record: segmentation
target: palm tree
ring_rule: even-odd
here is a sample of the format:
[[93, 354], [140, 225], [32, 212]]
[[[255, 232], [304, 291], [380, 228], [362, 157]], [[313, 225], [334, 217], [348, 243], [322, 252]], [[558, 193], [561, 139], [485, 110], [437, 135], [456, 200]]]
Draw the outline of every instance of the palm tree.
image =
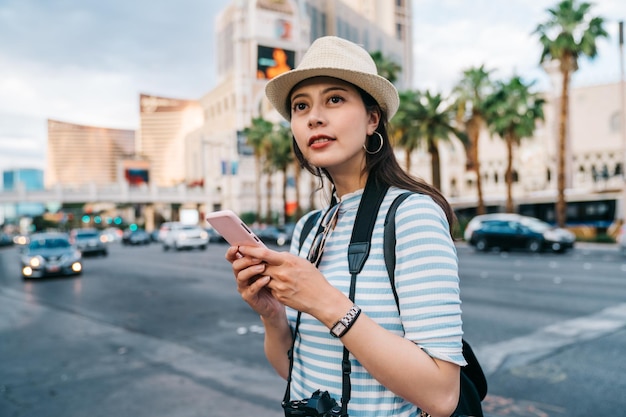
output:
[[454, 88], [454, 93], [457, 97], [458, 121], [464, 125], [464, 129], [468, 139], [468, 170], [472, 170], [476, 172], [477, 202], [477, 214], [484, 214], [485, 210], [480, 169], [479, 146], [479, 137], [481, 130], [485, 127], [487, 123], [484, 112], [484, 100], [493, 91], [493, 84], [490, 78], [491, 71], [487, 71], [483, 66], [470, 68], [463, 72], [463, 77], [460, 81]]
[[267, 121], [261, 117], [256, 118], [253, 118], [250, 126], [245, 128], [243, 132], [247, 139], [247, 143], [253, 148], [254, 153], [256, 174], [255, 191], [257, 203], [256, 212], [256, 221], [261, 222], [261, 197], [260, 184], [262, 168], [262, 159], [266, 156], [268, 147], [270, 143], [273, 126], [271, 122]]
[[399, 93], [400, 103], [398, 110], [390, 126], [390, 132], [396, 146], [403, 148], [405, 152], [405, 168], [407, 172], [411, 172], [411, 154], [416, 150], [419, 145], [420, 136], [419, 125], [418, 121], [424, 118], [424, 107], [420, 104], [421, 92], [413, 90], [407, 90]]
[[536, 93], [532, 93], [530, 89], [534, 82], [525, 84], [519, 76], [514, 76], [508, 82], [497, 81], [495, 91], [485, 101], [485, 109], [487, 118], [490, 122], [490, 129], [497, 134], [506, 142], [507, 150], [507, 164], [505, 178], [507, 191], [506, 212], [514, 212], [512, 193], [513, 173], [513, 154], [515, 146], [519, 146], [522, 139], [532, 137], [536, 127], [536, 121], [544, 119], [543, 106], [546, 101]]
[[401, 71], [402, 67], [396, 62], [386, 58], [381, 51], [377, 51], [370, 53], [370, 55], [376, 64], [377, 70], [379, 75], [385, 78], [392, 83], [396, 83], [398, 75]]
[[[280, 124], [275, 125], [271, 139], [271, 151], [268, 156], [268, 160], [273, 166], [276, 169], [283, 173], [282, 193], [283, 205], [283, 224], [286, 219], [288, 172], [289, 167], [293, 165], [295, 158], [291, 148], [292, 138], [291, 131], [288, 125], [280, 123]], [[298, 200], [298, 196], [297, 185], [296, 187], [296, 196]]]
[[563, 0], [553, 8], [546, 9], [550, 16], [546, 22], [538, 25], [535, 31], [539, 36], [539, 40], [543, 48], [540, 63], [554, 60], [558, 61], [562, 79], [558, 141], [557, 186], [556, 218], [559, 226], [564, 227], [566, 222], [565, 179], [567, 142], [566, 141], [567, 127], [569, 115], [569, 98], [570, 80], [572, 73], [578, 69], [578, 56], [585, 55], [592, 60], [597, 54], [596, 42], [600, 37], [609, 37], [603, 26], [604, 20], [600, 17], [595, 17], [590, 14], [591, 4], [584, 2], [580, 3], [576, 0]]

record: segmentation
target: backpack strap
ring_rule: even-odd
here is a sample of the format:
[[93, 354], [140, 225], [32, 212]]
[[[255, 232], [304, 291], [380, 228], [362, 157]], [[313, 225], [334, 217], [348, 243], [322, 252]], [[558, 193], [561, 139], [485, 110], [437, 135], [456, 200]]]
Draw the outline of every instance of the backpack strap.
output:
[[396, 245], [396, 235], [395, 214], [399, 205], [413, 193], [411, 192], [406, 192], [397, 196], [389, 207], [385, 220], [384, 227], [384, 255], [385, 263], [396, 304], [399, 309], [399, 301], [395, 285]]

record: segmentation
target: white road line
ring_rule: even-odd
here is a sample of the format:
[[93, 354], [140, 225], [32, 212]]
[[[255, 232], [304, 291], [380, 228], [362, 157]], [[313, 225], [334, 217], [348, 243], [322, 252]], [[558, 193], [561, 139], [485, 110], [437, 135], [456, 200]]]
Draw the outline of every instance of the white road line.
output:
[[547, 356], [556, 350], [575, 343], [595, 339], [614, 332], [619, 329], [626, 326], [626, 302], [605, 309], [594, 314], [553, 324], [530, 334], [505, 341], [488, 345], [475, 347], [474, 351], [482, 366], [485, 374], [489, 375], [502, 368], [506, 369], [527, 364], [539, 358]]

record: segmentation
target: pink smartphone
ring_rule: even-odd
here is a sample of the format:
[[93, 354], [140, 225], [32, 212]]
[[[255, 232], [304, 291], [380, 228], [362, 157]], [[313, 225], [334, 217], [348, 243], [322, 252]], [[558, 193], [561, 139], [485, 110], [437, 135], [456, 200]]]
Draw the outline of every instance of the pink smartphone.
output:
[[233, 246], [245, 245], [256, 246], [261, 246], [265, 247], [264, 243], [260, 240], [244, 222], [231, 210], [222, 210], [207, 214], [206, 219], [217, 232], [224, 237], [229, 244]]

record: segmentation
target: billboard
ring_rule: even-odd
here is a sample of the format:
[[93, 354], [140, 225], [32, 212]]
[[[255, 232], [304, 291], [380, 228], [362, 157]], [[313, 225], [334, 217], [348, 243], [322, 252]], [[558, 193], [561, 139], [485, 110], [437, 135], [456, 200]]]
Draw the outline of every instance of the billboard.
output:
[[258, 45], [257, 62], [257, 79], [270, 79], [276, 76], [292, 69], [295, 65], [295, 53], [294, 51], [276, 47], [270, 47]]
[[128, 184], [132, 186], [136, 186], [149, 183], [149, 162], [145, 161], [135, 160], [124, 160], [123, 163], [123, 172], [124, 178]]

